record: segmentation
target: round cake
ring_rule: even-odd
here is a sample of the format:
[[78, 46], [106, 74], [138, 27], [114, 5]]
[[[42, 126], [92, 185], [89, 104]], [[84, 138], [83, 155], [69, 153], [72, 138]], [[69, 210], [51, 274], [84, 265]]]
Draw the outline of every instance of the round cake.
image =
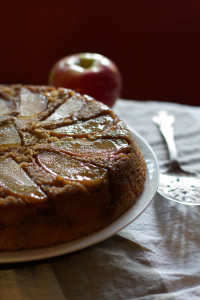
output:
[[0, 90], [0, 250], [11, 251], [21, 249], [44, 247], [81, 238], [107, 226], [132, 206], [144, 188], [146, 172], [146, 164], [127, 127], [114, 113], [111, 109], [88, 96], [78, 94], [71, 90], [44, 86], [1, 85]]

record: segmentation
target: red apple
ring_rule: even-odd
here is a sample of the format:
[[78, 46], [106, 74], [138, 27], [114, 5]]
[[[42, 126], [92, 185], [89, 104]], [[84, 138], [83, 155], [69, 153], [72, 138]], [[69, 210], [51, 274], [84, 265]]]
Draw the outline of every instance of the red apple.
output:
[[63, 58], [56, 63], [51, 70], [49, 78], [49, 84], [58, 87], [63, 87], [72, 89], [82, 94], [86, 94], [102, 102], [110, 107], [112, 107], [117, 99], [120, 95], [122, 86], [122, 81], [120, 72], [116, 64], [106, 57], [99, 54], [93, 53], [81, 53], [72, 55]]

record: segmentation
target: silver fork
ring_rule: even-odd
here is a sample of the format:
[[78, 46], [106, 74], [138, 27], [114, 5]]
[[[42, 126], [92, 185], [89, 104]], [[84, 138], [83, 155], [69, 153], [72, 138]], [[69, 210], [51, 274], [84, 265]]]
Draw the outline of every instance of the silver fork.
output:
[[165, 111], [159, 111], [157, 115], [153, 117], [152, 121], [157, 125], [167, 145], [169, 153], [170, 161], [170, 165], [168, 169], [164, 172], [160, 173], [160, 181], [158, 189], [158, 193], [164, 197], [168, 199], [182, 204], [189, 205], [200, 205], [200, 177], [199, 173], [187, 171], [182, 168], [178, 160], [178, 154], [174, 138], [174, 130], [173, 126], [175, 119], [175, 117]]

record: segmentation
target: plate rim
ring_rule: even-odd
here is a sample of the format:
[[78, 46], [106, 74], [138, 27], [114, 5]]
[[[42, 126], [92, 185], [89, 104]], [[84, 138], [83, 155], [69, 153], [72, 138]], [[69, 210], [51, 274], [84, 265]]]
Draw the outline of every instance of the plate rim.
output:
[[[147, 177], [145, 182], [145, 186], [143, 191], [139, 197], [130, 209], [129, 209], [122, 215], [110, 224], [104, 228], [89, 235], [79, 239], [72, 241], [48, 247], [33, 249], [29, 249], [14, 251], [4, 251], [0, 252], [0, 264], [18, 263], [35, 261], [47, 259], [71, 253], [87, 248], [105, 240], [109, 238], [126, 227], [135, 220], [145, 211], [152, 201], [156, 193], [158, 187], [159, 177], [159, 168], [156, 156], [150, 145], [147, 142], [140, 134], [131, 128], [129, 128], [132, 136], [136, 143], [139, 147], [147, 165]], [[146, 194], [148, 194], [148, 198], [146, 198]]]

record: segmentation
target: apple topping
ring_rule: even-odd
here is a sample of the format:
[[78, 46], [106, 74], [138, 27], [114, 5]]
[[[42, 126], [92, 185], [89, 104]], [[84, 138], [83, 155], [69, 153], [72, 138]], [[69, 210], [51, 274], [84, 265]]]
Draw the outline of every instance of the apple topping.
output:
[[13, 195], [20, 198], [30, 202], [41, 200], [46, 198], [46, 196], [42, 191], [29, 177], [26, 173], [11, 157], [6, 158], [0, 162], [0, 186], [1, 186], [5, 189], [7, 194]]
[[73, 114], [75, 113], [82, 108], [83, 104], [83, 103], [82, 99], [77, 99], [79, 98], [72, 97], [65, 102], [59, 107], [56, 110], [53, 114], [48, 117], [45, 121], [57, 121], [57, 120], [69, 117]]
[[52, 142], [52, 146], [53, 145], [60, 150], [65, 151], [67, 153], [79, 155], [90, 156], [106, 156], [115, 155], [119, 153], [124, 153], [128, 150], [129, 146], [127, 142], [125, 140], [121, 139], [105, 139], [89, 140], [85, 138], [80, 138], [82, 139], [76, 138], [78, 139], [62, 139], [58, 141]]
[[10, 112], [10, 110], [7, 104], [6, 103], [8, 102], [2, 99], [0, 99], [0, 115], [2, 115], [6, 114]]
[[65, 126], [52, 130], [52, 134], [60, 137], [65, 136], [72, 136], [76, 137], [85, 135], [99, 132], [103, 131], [107, 126], [112, 124], [113, 122], [113, 118], [109, 115], [103, 115], [105, 116], [100, 116], [89, 120], [84, 122], [82, 121], [79, 122], [71, 125]]
[[23, 117], [28, 117], [40, 114], [41, 112], [45, 110], [47, 105], [47, 101], [46, 97], [41, 94], [36, 94], [25, 88], [22, 88], [20, 96], [21, 101], [20, 104], [20, 115]]
[[8, 124], [0, 126], [0, 148], [7, 147], [11, 147], [20, 146], [21, 144], [21, 140], [19, 135], [14, 125], [12, 124]]
[[84, 185], [93, 185], [99, 183], [104, 180], [107, 173], [106, 169], [95, 166], [89, 163], [84, 163], [80, 161], [70, 158], [62, 154], [58, 154], [53, 152], [43, 152], [37, 155], [38, 163], [47, 171], [55, 175], [60, 176], [65, 179], [71, 181], [76, 181], [80, 182]]

